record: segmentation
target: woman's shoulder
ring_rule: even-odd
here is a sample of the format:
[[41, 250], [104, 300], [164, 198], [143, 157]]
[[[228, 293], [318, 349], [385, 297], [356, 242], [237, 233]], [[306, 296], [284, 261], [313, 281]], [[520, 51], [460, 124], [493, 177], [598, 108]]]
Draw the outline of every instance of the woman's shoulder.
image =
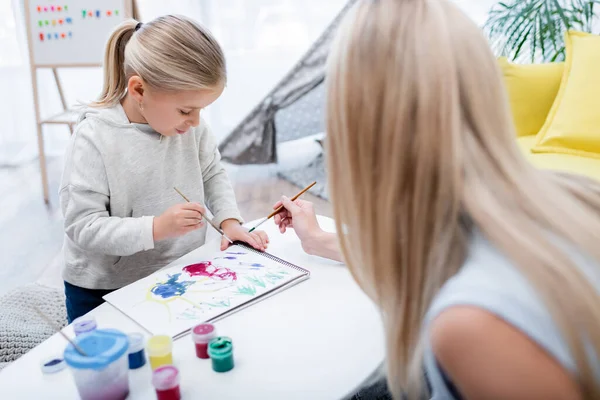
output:
[[[473, 313], [472, 319], [478, 328], [496, 329], [490, 321], [511, 327], [547, 351], [565, 367], [569, 369], [576, 368], [568, 347], [561, 334], [560, 330], [547, 306], [533, 286], [508, 257], [479, 233], [475, 231], [471, 241], [467, 258], [458, 273], [447, 281], [435, 297], [427, 313], [426, 323], [430, 324], [443, 314], [449, 315], [451, 309], [463, 308], [462, 313], [465, 307]], [[600, 272], [596, 262], [571, 248], [564, 248], [583, 272]], [[600, 281], [597, 286], [600, 292]]]
[[[435, 297], [426, 316], [425, 368], [430, 387], [438, 398], [458, 399], [457, 390], [461, 391], [460, 395], [470, 397], [525, 398], [535, 392], [535, 398], [575, 398], [578, 388], [570, 373], [577, 369], [569, 348], [543, 299], [510, 259], [478, 232], [474, 232], [469, 247], [468, 256], [459, 272], [444, 285]], [[563, 246], [564, 250], [600, 290], [598, 262], [569, 246]]]
[[[543, 301], [527, 278], [523, 275], [511, 259], [480, 233], [477, 229], [472, 234], [466, 258], [458, 273], [447, 281], [434, 299], [430, 310], [430, 314], [438, 313], [440, 308], [444, 308], [451, 304], [463, 301], [477, 303], [502, 313], [514, 312], [521, 310], [537, 314], [549, 315]], [[574, 263], [590, 280], [600, 293], [600, 263], [592, 258], [579, 251], [575, 247], [566, 245], [555, 238], [553, 241], [572, 259]]]

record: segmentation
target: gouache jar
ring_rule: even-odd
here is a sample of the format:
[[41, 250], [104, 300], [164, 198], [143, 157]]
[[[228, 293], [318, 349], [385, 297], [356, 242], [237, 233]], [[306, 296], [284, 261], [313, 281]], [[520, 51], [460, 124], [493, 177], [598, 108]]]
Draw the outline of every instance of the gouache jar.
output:
[[89, 317], [83, 316], [74, 320], [72, 324], [75, 335], [78, 336], [82, 334], [91, 332], [97, 329], [97, 325], [96, 321], [94, 317]]
[[95, 330], [86, 334], [75, 337], [74, 341], [83, 351], [85, 355], [80, 354], [71, 343], [64, 351], [64, 360], [71, 369], [77, 389], [82, 400], [121, 400], [126, 399], [129, 393], [128, 366], [128, 339], [125, 333], [112, 329]]
[[194, 343], [197, 357], [203, 359], [209, 359], [208, 350], [208, 346], [209, 342], [217, 336], [215, 327], [211, 324], [205, 323], [195, 326], [192, 330], [192, 334], [191, 336]]
[[140, 333], [133, 333], [128, 336], [129, 342], [128, 356], [129, 366], [130, 369], [137, 369], [143, 367], [146, 363], [146, 357], [144, 347], [144, 335]]
[[147, 351], [149, 360], [152, 370], [165, 365], [173, 365], [172, 348], [172, 340], [170, 336], [164, 335], [156, 335], [151, 337], [148, 341], [147, 346]]
[[209, 344], [208, 349], [208, 353], [212, 361], [212, 367], [215, 372], [227, 372], [234, 368], [233, 347], [232, 340], [227, 337], [215, 337]]
[[181, 397], [179, 383], [180, 381], [179, 372], [177, 368], [171, 365], [166, 365], [160, 367], [153, 371], [152, 379], [152, 383], [156, 391], [157, 397], [158, 400], [180, 400]]

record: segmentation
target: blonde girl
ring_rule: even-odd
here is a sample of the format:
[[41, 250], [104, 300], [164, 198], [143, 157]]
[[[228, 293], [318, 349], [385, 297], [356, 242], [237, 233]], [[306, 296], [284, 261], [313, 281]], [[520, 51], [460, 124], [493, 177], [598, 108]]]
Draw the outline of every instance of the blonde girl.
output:
[[523, 156], [517, 146], [501, 72], [481, 30], [448, 0], [361, 0], [347, 18], [334, 43], [328, 66], [327, 139], [329, 183], [339, 238], [321, 231], [309, 203], [282, 200], [287, 209], [276, 218], [282, 232], [293, 226], [310, 253], [344, 259], [361, 288], [380, 306], [386, 332], [388, 384], [396, 399], [405, 394], [411, 399], [598, 399], [600, 395], [600, 188], [597, 182], [533, 168]]
[[[219, 98], [226, 84], [226, 66], [222, 49], [209, 31], [186, 17], [168, 15], [144, 24], [131, 20], [124, 22], [114, 30], [107, 43], [104, 64], [104, 87], [101, 95], [81, 116], [67, 151], [60, 192], [60, 202], [65, 221], [64, 249], [65, 267], [63, 273], [69, 322], [102, 303], [102, 295], [146, 276], [203, 244], [207, 229], [201, 215], [210, 209], [216, 222], [232, 240], [244, 241], [263, 251], [269, 240], [264, 232], [249, 233], [243, 228], [233, 189], [221, 161], [214, 136], [201, 116], [201, 111]], [[185, 203], [173, 188], [179, 188], [193, 202]], [[221, 248], [225, 249], [229, 243], [223, 238]]]

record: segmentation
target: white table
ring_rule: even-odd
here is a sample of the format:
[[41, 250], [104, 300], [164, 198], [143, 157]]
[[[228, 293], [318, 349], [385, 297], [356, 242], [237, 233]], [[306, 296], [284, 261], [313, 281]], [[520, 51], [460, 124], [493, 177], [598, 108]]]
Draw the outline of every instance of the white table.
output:
[[[174, 364], [180, 369], [182, 399], [328, 399], [340, 399], [354, 390], [383, 361], [384, 351], [383, 331], [380, 317], [375, 307], [354, 282], [344, 265], [304, 253], [292, 229], [282, 236], [270, 220], [261, 227], [269, 234], [271, 241], [268, 252], [310, 270], [311, 278], [252, 306], [242, 310], [216, 323], [219, 334], [230, 336], [234, 344], [235, 369], [227, 373], [219, 374], [212, 371], [210, 361], [196, 358], [190, 336], [184, 336], [174, 342]], [[62, 353], [65, 347], [64, 339], [56, 334], [0, 372], [0, 399], [78, 399], [78, 394], [69, 368], [52, 375], [43, 375], [40, 369], [41, 359]], [[125, 332], [145, 332], [141, 327], [106, 302], [89, 314], [95, 316], [100, 328], [116, 328]], [[142, 369], [130, 371], [130, 399], [156, 399], [151, 383], [151, 369], [147, 364]], [[191, 262], [218, 250], [218, 240], [213, 240], [175, 262]], [[330, 218], [318, 216], [323, 229], [334, 231], [334, 225]], [[72, 336], [71, 326], [63, 330]]]

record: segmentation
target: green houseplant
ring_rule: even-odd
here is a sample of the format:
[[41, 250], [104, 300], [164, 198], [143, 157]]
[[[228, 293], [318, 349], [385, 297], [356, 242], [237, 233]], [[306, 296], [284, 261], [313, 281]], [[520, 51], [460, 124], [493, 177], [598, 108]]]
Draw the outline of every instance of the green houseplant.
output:
[[595, 13], [599, 7], [600, 0], [509, 0], [498, 3], [492, 7], [484, 27], [490, 38], [493, 46], [499, 55], [505, 56], [514, 61], [541, 61], [548, 62], [564, 60], [565, 56], [564, 34], [566, 30], [577, 30], [591, 33], [595, 22]]

